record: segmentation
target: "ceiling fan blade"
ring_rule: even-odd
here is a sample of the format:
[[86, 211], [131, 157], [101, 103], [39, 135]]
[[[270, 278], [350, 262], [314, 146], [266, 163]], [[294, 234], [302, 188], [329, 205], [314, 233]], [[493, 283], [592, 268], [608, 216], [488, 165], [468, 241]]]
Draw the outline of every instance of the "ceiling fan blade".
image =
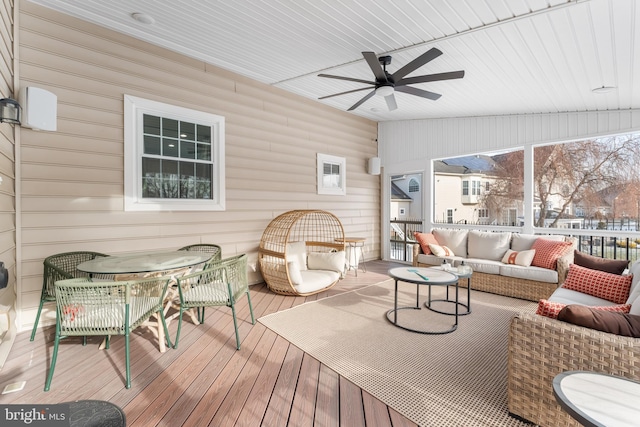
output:
[[362, 83], [366, 84], [375, 85], [376, 83], [377, 82], [373, 82], [354, 78], [340, 76], [325, 74], [318, 74], [318, 77], [320, 77], [336, 79], [349, 81]]
[[419, 68], [425, 64], [443, 54], [438, 48], [433, 48], [428, 51], [413, 60], [398, 70], [392, 75], [393, 81], [397, 82], [405, 76]]
[[402, 92], [429, 99], [436, 100], [442, 96], [436, 93], [427, 91], [409, 86], [396, 86], [395, 91]]
[[387, 82], [387, 77], [378, 59], [378, 58], [374, 52], [362, 52], [363, 56], [367, 62], [378, 82]]
[[453, 79], [464, 78], [465, 73], [462, 69], [461, 71], [449, 72], [418, 76], [405, 78], [396, 83], [396, 86], [437, 81]]
[[366, 95], [355, 104], [346, 111], [351, 111], [355, 109], [361, 105], [375, 94], [375, 90], [373, 90], [368, 94]]
[[351, 93], [365, 90], [369, 90], [372, 88], [368, 87], [364, 87], [366, 88], [361, 88], [343, 92], [325, 96], [318, 98], [319, 100], [337, 96]]
[[391, 95], [386, 96], [385, 98], [389, 111], [392, 111], [398, 109], [395, 97], [392, 93]]

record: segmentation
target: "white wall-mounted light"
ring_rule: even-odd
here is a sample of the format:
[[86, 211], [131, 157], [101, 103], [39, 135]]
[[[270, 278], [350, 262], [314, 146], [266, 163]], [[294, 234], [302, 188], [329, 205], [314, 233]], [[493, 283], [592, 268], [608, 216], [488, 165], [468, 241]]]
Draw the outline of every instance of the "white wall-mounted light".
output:
[[10, 98], [4, 98], [0, 100], [0, 123], [7, 123], [21, 125], [21, 108], [20, 104], [16, 101]]

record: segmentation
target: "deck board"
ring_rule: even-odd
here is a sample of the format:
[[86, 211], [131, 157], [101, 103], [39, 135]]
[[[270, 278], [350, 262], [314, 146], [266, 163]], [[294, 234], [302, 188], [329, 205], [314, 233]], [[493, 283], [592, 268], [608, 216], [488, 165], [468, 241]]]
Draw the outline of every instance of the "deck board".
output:
[[[204, 325], [194, 325], [188, 316], [184, 317], [178, 348], [159, 353], [157, 340], [148, 329], [137, 329], [131, 336], [131, 360], [132, 388], [127, 390], [124, 383], [124, 337], [112, 337], [109, 351], [97, 349], [103, 337], [89, 337], [87, 347], [81, 346], [81, 338], [69, 338], [62, 341], [50, 392], [44, 392], [43, 388], [53, 350], [54, 327], [38, 329], [34, 342], [29, 342], [30, 330], [19, 333], [8, 359], [0, 373], [0, 386], [19, 381], [27, 381], [24, 391], [0, 396], [0, 403], [54, 403], [84, 399], [108, 400], [124, 409], [129, 426], [289, 426], [416, 426], [412, 422], [259, 323], [251, 325], [247, 298], [242, 298], [237, 304], [241, 349], [236, 351], [231, 311], [227, 308], [207, 309]], [[368, 272], [355, 276], [352, 271], [332, 289], [313, 296], [299, 297], [276, 295], [261, 284], [250, 287], [255, 318], [379, 282], [387, 278], [386, 271], [396, 264], [380, 261], [369, 261]], [[174, 319], [169, 325], [171, 341], [175, 341], [177, 323]]]

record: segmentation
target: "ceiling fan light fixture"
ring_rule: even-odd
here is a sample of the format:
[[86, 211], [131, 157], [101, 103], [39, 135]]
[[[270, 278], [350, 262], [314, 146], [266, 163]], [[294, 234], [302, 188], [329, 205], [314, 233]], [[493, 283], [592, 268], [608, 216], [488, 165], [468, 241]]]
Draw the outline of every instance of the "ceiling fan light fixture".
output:
[[617, 89], [615, 86], [604, 86], [603, 84], [603, 86], [592, 89], [592, 92], [596, 94], [601, 94], [608, 93]]
[[385, 97], [393, 94], [394, 92], [394, 87], [390, 85], [384, 85], [375, 89], [375, 92], [377, 96]]

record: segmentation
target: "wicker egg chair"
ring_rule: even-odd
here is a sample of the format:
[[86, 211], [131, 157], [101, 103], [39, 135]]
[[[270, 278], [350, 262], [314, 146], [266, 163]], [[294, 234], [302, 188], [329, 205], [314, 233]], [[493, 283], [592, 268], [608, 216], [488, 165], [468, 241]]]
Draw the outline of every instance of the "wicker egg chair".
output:
[[288, 243], [305, 241], [307, 252], [321, 252], [344, 251], [344, 243], [338, 243], [335, 239], [344, 239], [344, 229], [342, 224], [336, 216], [329, 212], [321, 210], [294, 210], [282, 214], [272, 220], [266, 228], [260, 241], [259, 254], [259, 263], [262, 275], [270, 290], [278, 294], [291, 295], [309, 295], [324, 291], [336, 284], [338, 280], [323, 288], [313, 292], [303, 293], [298, 292], [290, 279], [287, 254]]

